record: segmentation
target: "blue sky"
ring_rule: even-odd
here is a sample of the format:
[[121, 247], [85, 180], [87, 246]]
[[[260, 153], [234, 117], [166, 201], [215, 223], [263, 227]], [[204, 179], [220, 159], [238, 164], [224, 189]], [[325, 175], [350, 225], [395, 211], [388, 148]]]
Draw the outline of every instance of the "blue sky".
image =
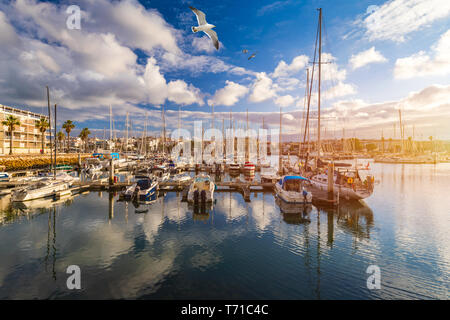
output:
[[[5, 49], [0, 54], [0, 103], [41, 112], [46, 105], [45, 85], [50, 85], [52, 101], [60, 106], [60, 120], [73, 119], [79, 129], [87, 125], [96, 136], [103, 136], [103, 128], [109, 128], [109, 105], [113, 107], [116, 129], [123, 129], [126, 111], [130, 114], [135, 131], [142, 130], [147, 112], [149, 129], [156, 135], [161, 129], [161, 106], [165, 106], [169, 129], [177, 126], [177, 111], [181, 106], [184, 127], [190, 128], [194, 120], [210, 120], [210, 107], [214, 103], [218, 123], [232, 111], [235, 119], [244, 120], [248, 108], [253, 126], [260, 126], [263, 117], [270, 126], [277, 127], [279, 107], [283, 108], [285, 134], [299, 133], [303, 114], [306, 68], [311, 67], [316, 32], [319, 7], [323, 8], [323, 59], [329, 63], [323, 67], [322, 97], [323, 123], [329, 137], [342, 137], [344, 127], [347, 136], [380, 137], [382, 129], [386, 137], [392, 137], [394, 124], [398, 122], [398, 108], [402, 110], [406, 125], [406, 134], [411, 136], [413, 126], [416, 138], [425, 138], [430, 135], [449, 140], [450, 105], [450, 3], [445, 0], [337, 1], [187, 1], [163, 0], [141, 1], [134, 0], [118, 1], [94, 0], [45, 2], [33, 0], [0, 1], [0, 41]], [[215, 25], [221, 44], [220, 50], [216, 51], [204, 33], [193, 34], [191, 28], [197, 21], [188, 4], [205, 12], [207, 21]], [[74, 4], [81, 8], [81, 30], [70, 30], [66, 27], [67, 7]], [[250, 62], [242, 49], [258, 53]], [[314, 93], [311, 107], [314, 112], [318, 108]]]

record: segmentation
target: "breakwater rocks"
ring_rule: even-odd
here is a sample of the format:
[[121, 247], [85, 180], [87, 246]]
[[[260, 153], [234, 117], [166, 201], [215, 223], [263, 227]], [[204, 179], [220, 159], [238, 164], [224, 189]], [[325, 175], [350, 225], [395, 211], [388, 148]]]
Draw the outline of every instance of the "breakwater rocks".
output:
[[[9, 171], [29, 169], [34, 169], [48, 167], [51, 163], [51, 159], [50, 154], [38, 154], [36, 155], [12, 155], [0, 156], [0, 171]], [[57, 154], [57, 164], [61, 164], [76, 165], [78, 162], [78, 154]], [[81, 162], [86, 158], [91, 156], [91, 154], [81, 154]]]

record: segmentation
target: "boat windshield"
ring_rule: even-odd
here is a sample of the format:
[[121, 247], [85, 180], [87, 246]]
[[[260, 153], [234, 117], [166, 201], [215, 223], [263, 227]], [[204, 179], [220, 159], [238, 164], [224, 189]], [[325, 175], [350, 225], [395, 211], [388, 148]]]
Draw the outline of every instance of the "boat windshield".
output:
[[137, 187], [138, 185], [140, 189], [147, 189], [151, 187], [152, 181], [149, 179], [141, 179], [143, 180], [138, 180], [137, 183]]

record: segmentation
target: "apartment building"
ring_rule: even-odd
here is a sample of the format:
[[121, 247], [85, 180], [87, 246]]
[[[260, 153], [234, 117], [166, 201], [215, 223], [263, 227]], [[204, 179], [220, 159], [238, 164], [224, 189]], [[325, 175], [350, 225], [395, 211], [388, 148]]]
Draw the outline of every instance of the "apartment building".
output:
[[[0, 104], [0, 155], [9, 154], [10, 146], [10, 137], [7, 126], [2, 125], [1, 122], [6, 119], [11, 114], [20, 120], [20, 126], [16, 126], [13, 132], [13, 154], [26, 154], [39, 153], [42, 147], [41, 142], [42, 136], [39, 130], [35, 125], [36, 121], [43, 117], [48, 120], [48, 116], [43, 115], [24, 110], [22, 110]], [[48, 152], [47, 147], [47, 135], [49, 134], [49, 130], [47, 130], [45, 139], [46, 149], [45, 151]]]

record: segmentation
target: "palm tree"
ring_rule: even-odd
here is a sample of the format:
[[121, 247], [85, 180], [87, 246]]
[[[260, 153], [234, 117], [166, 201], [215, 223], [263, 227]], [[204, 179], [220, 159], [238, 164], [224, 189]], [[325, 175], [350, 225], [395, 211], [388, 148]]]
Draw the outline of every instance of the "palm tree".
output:
[[44, 144], [45, 136], [46, 129], [49, 128], [49, 122], [44, 118], [39, 119], [41, 120], [36, 120], [36, 125], [35, 123], [36, 128], [38, 128], [41, 133], [42, 143], [42, 153], [44, 153], [45, 149], [45, 142]]
[[65, 134], [61, 131], [60, 130], [57, 134], [57, 139], [59, 143], [60, 147], [59, 150], [60, 148], [60, 153], [62, 149], [62, 143], [65, 138]]
[[13, 139], [13, 132], [16, 125], [19, 126], [20, 126], [20, 122], [18, 118], [14, 117], [13, 115], [9, 115], [2, 123], [3, 125], [8, 127], [8, 131], [10, 135], [10, 149], [9, 153], [11, 156], [13, 147], [12, 143]]
[[71, 149], [70, 148], [70, 133], [73, 128], [75, 128], [75, 126], [71, 120], [67, 120], [62, 126], [63, 130], [64, 128], [67, 134], [67, 150]]
[[83, 128], [80, 133], [79, 136], [80, 137], [83, 142], [84, 140], [85, 148], [85, 152], [87, 152], [87, 142], [89, 134], [91, 133], [88, 128]]

